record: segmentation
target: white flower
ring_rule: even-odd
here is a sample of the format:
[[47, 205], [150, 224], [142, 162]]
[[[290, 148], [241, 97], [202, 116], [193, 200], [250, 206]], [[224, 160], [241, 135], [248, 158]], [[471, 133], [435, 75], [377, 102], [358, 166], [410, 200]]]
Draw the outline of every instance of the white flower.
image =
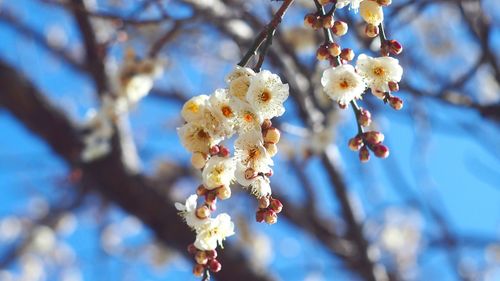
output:
[[130, 104], [136, 104], [140, 100], [146, 96], [152, 88], [154, 80], [150, 75], [146, 74], [139, 74], [131, 77], [123, 86], [123, 90]]
[[135, 56], [132, 52], [126, 56], [120, 71], [120, 82], [122, 93], [126, 98], [129, 104], [135, 104], [147, 95], [153, 87], [154, 80], [162, 74], [163, 69], [160, 63], [151, 59], [140, 60], [136, 60]]
[[377, 2], [373, 1], [366, 0], [366, 1], [361, 2], [359, 9], [360, 14], [363, 19], [368, 23], [377, 26], [381, 23], [383, 22], [384, 18], [383, 10], [382, 8]]
[[340, 9], [350, 4], [350, 9], [357, 10], [359, 9], [360, 3], [364, 0], [339, 0], [341, 1], [337, 1], [336, 8], [339, 9]]
[[254, 169], [256, 172], [260, 172], [265, 173], [269, 172], [270, 167], [268, 167], [273, 165], [273, 161], [267, 152], [263, 144], [263, 140], [260, 131], [246, 133], [239, 136], [235, 143], [235, 159], [246, 167]]
[[181, 115], [184, 119], [187, 122], [198, 121], [202, 119], [204, 115], [207, 108], [209, 97], [210, 96], [204, 95], [201, 95], [190, 98], [184, 105], [181, 111]]
[[266, 177], [258, 176], [253, 182], [251, 186], [251, 190], [254, 195], [258, 198], [265, 197], [271, 195], [271, 191], [270, 182], [268, 178]]
[[227, 158], [218, 156], [214, 156], [209, 159], [202, 173], [203, 181], [204, 184], [207, 189], [211, 190], [221, 186], [229, 187], [231, 182], [234, 178], [235, 164], [233, 158]]
[[288, 84], [283, 84], [279, 76], [266, 70], [264, 70], [250, 78], [250, 84], [246, 98], [253, 110], [263, 117], [265, 119], [270, 119], [277, 116], [281, 116], [285, 111], [283, 104], [288, 97], [289, 93], [289, 88]]
[[200, 219], [196, 216], [196, 212], [197, 202], [198, 196], [195, 194], [189, 196], [186, 200], [185, 204], [182, 204], [177, 202], [176, 201], [175, 206], [179, 213], [184, 219], [185, 220], [187, 225], [193, 229], [196, 230], [200, 228], [206, 223], [209, 221], [206, 219]]
[[214, 250], [219, 244], [223, 249], [222, 241], [228, 237], [234, 234], [234, 224], [228, 214], [224, 213], [218, 215], [215, 219], [211, 218], [200, 228], [197, 231], [196, 241], [195, 241], [194, 245], [197, 249], [205, 251]]
[[201, 124], [197, 122], [190, 122], [177, 129], [178, 134], [180, 138], [182, 144], [188, 151], [193, 152], [199, 152], [208, 153], [210, 147], [217, 143], [215, 141], [205, 127]]
[[254, 111], [248, 103], [238, 102], [236, 105], [236, 125], [238, 128], [240, 134], [244, 134], [248, 132], [260, 131], [261, 125], [264, 120], [262, 116]]
[[236, 107], [232, 105], [233, 103], [228, 94], [228, 90], [224, 89], [218, 89], [209, 97], [209, 106], [210, 110], [214, 116], [220, 121], [220, 125], [224, 135], [228, 138], [232, 135], [235, 123], [236, 117]]
[[231, 73], [230, 73], [226, 79], [229, 87], [229, 94], [236, 99], [242, 101], [246, 101], [245, 100], [250, 83], [250, 77], [254, 76], [255, 72], [252, 69], [244, 67], [236, 66], [235, 70]]
[[346, 64], [345, 65], [341, 65], [334, 68], [330, 68], [324, 71], [321, 82], [327, 95], [332, 99], [338, 102], [343, 104], [347, 104], [351, 101], [356, 98], [360, 98], [363, 93], [365, 89], [365, 85], [362, 80], [361, 76], [356, 73], [353, 66]]
[[356, 67], [357, 71], [362, 77], [366, 84], [375, 92], [388, 92], [389, 90], [388, 82], [400, 82], [403, 74], [403, 70], [399, 63], [397, 59], [390, 57], [383, 57], [373, 58], [364, 54], [360, 54], [358, 58]]

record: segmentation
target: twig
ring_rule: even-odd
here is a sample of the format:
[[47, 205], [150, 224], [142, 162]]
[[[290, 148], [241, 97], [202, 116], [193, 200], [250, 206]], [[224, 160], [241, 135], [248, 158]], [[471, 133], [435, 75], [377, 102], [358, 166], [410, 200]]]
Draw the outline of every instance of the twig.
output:
[[[281, 22], [285, 13], [295, 0], [285, 0], [282, 5], [276, 13], [273, 18], [269, 23], [259, 34], [254, 41], [251, 47], [246, 53], [238, 64], [238, 65], [243, 67], [247, 65], [252, 56], [256, 55], [258, 50], [265, 41], [271, 40], [274, 34], [276, 29]], [[269, 46], [263, 48], [263, 52], [261, 54], [266, 52]], [[269, 41], [268, 46], [272, 43]], [[262, 62], [259, 63], [262, 64]]]

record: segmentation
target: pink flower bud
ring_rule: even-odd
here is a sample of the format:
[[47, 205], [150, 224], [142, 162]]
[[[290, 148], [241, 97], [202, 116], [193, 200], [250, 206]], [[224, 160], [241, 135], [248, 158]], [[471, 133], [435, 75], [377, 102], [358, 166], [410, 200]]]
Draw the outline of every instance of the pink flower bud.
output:
[[376, 144], [381, 143], [384, 139], [384, 135], [381, 133], [377, 131], [368, 131], [370, 132], [365, 132], [363, 135], [364, 140], [368, 143], [371, 144]]
[[342, 21], [335, 21], [333, 26], [332, 28], [332, 32], [337, 36], [342, 36], [346, 34], [348, 30], [348, 24]]
[[282, 211], [283, 205], [280, 201], [281, 200], [276, 199], [272, 199], [270, 203], [270, 208], [276, 213], [280, 213]]
[[343, 60], [348, 61], [354, 60], [355, 54], [353, 50], [349, 48], [344, 48], [346, 49], [342, 49], [340, 56]]
[[401, 110], [403, 107], [403, 101], [399, 97], [391, 96], [388, 100], [391, 107], [396, 110]]
[[204, 265], [208, 262], [208, 258], [205, 252], [206, 251], [198, 251], [195, 255], [195, 262], [196, 260], [197, 264]]
[[275, 211], [269, 209], [265, 211], [264, 215], [264, 219], [267, 224], [273, 224], [277, 222], [277, 215]]
[[361, 137], [360, 136], [356, 136], [356, 137], [350, 139], [348, 143], [348, 147], [353, 151], [358, 151], [363, 145], [363, 141]]
[[403, 50], [403, 46], [396, 40], [389, 40], [388, 43], [389, 48], [389, 52], [395, 55], [396, 55], [400, 54]]
[[219, 154], [220, 150], [219, 146], [217, 145], [210, 147], [209, 151], [210, 155], [215, 155]]
[[207, 256], [209, 259], [213, 259], [217, 258], [217, 251], [215, 250], [208, 250], [210, 251], [205, 251]]
[[387, 158], [389, 155], [389, 150], [387, 146], [381, 144], [377, 144], [372, 147], [372, 151], [374, 152], [377, 157], [382, 158]]
[[259, 222], [263, 222], [265, 217], [265, 210], [258, 210], [256, 213], [256, 221]]
[[193, 274], [198, 277], [201, 277], [203, 275], [205, 268], [204, 266], [200, 264], [196, 264], [193, 269]]
[[208, 265], [209, 270], [215, 273], [219, 272], [220, 271], [222, 267], [220, 262], [218, 260], [214, 259], [211, 259]]
[[368, 162], [370, 158], [370, 154], [366, 146], [364, 146], [360, 149], [359, 154], [359, 158], [362, 163]]

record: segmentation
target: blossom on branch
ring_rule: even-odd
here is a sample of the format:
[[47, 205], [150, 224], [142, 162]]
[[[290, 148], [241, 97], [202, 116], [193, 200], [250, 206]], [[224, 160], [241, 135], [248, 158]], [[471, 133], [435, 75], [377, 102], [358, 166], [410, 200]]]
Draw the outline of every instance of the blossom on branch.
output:
[[359, 99], [364, 92], [366, 87], [360, 75], [356, 73], [353, 66], [346, 64], [325, 70], [321, 79], [321, 82], [327, 95], [332, 99], [341, 104], [347, 105], [351, 101], [355, 99]]
[[356, 68], [357, 71], [362, 77], [367, 86], [371, 88], [373, 93], [390, 92], [389, 82], [400, 82], [403, 74], [403, 70], [397, 59], [390, 57], [382, 57], [374, 58], [361, 53], [358, 57]]
[[222, 243], [227, 237], [234, 235], [234, 224], [231, 220], [230, 216], [226, 213], [222, 213], [215, 218], [209, 218], [207, 222], [201, 226], [201, 228], [197, 229], [197, 234], [196, 239], [194, 245], [197, 249], [207, 251], [216, 249], [217, 245], [223, 246]]

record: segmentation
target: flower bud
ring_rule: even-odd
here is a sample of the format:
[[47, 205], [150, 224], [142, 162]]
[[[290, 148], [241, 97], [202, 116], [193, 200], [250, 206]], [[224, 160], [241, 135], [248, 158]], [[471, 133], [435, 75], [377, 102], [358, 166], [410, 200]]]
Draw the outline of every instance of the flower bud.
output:
[[377, 3], [381, 6], [388, 6], [392, 4], [392, 0], [377, 0]]
[[328, 29], [333, 27], [334, 25], [334, 17], [331, 15], [327, 15], [322, 18], [322, 22], [323, 28], [324, 28]]
[[342, 21], [335, 21], [333, 26], [332, 28], [332, 32], [337, 36], [342, 36], [346, 34], [348, 30], [348, 24]]
[[205, 202], [209, 204], [210, 204], [216, 201], [217, 197], [215, 192], [210, 191], [205, 194]]
[[200, 264], [196, 264], [193, 269], [193, 274], [198, 277], [202, 277], [204, 272], [205, 268], [204, 266]]
[[205, 154], [200, 152], [196, 152], [192, 154], [191, 161], [192, 166], [197, 169], [201, 169], [205, 166], [207, 158]]
[[220, 262], [218, 260], [214, 259], [211, 259], [208, 265], [209, 270], [215, 273], [219, 272], [220, 271], [222, 267]]
[[377, 36], [378, 36], [379, 32], [379, 27], [375, 25], [371, 24], [367, 24], [365, 28], [365, 33], [368, 37], [373, 38]]
[[361, 1], [359, 9], [359, 13], [361, 16], [365, 21], [366, 22], [376, 26], [380, 24], [384, 19], [384, 16], [382, 8], [379, 4], [374, 1]]
[[206, 254], [209, 259], [213, 259], [217, 258], [217, 254], [218, 255], [216, 250], [209, 250], [204, 252], [206, 253]]
[[280, 213], [282, 211], [283, 205], [280, 201], [281, 200], [275, 199], [271, 199], [270, 204], [270, 208], [276, 213]]
[[344, 48], [346, 49], [342, 49], [340, 56], [343, 60], [350, 61], [354, 59], [355, 55], [354, 51], [353, 50], [349, 48]]
[[210, 155], [213, 155], [211, 156], [219, 154], [220, 150], [219, 146], [217, 145], [213, 145], [215, 146], [210, 147], [209, 151]]
[[201, 219], [205, 219], [209, 217], [211, 212], [208, 206], [204, 205], [196, 209], [195, 213], [197, 218]]
[[318, 20], [316, 15], [312, 13], [308, 14], [307, 14], [304, 19], [304, 25], [307, 27], [314, 28], [315, 25]]
[[259, 222], [259, 223], [264, 221], [265, 215], [265, 210], [258, 210], [256, 213], [256, 221]]
[[399, 97], [391, 96], [388, 100], [391, 107], [396, 110], [401, 110], [403, 107], [403, 101]]
[[326, 60], [330, 57], [329, 52], [326, 46], [327, 45], [321, 45], [318, 49], [316, 54], [316, 58], [319, 60]]
[[272, 123], [270, 119], [265, 119], [261, 125], [261, 129], [264, 131], [272, 127]]
[[248, 168], [247, 170], [246, 168], [244, 175], [245, 173], [245, 179], [249, 180], [254, 178], [258, 175], [256, 171], [252, 168]]
[[368, 131], [370, 132], [365, 132], [363, 135], [364, 140], [368, 143], [371, 144], [376, 144], [381, 143], [384, 139], [384, 135], [381, 133], [377, 131]]
[[196, 260], [197, 264], [204, 265], [208, 262], [208, 258], [205, 252], [206, 251], [198, 251], [195, 255], [195, 262]]
[[198, 196], [202, 196], [206, 195], [208, 191], [204, 186], [202, 183], [201, 185], [199, 185], [196, 191], [196, 193]]
[[270, 157], [271, 157], [275, 156], [278, 151], [277, 145], [273, 143], [265, 143], [264, 146], [266, 150]]
[[371, 114], [368, 110], [361, 108], [358, 117], [358, 122], [361, 126], [366, 127], [368, 127], [371, 123]]
[[264, 212], [264, 219], [267, 224], [273, 224], [277, 222], [277, 215], [275, 211], [269, 209]]
[[279, 142], [280, 138], [280, 131], [276, 128], [268, 128], [264, 133], [264, 142], [267, 142], [275, 144]]
[[387, 146], [381, 144], [377, 144], [372, 147], [372, 151], [374, 152], [377, 157], [382, 158], [387, 158], [389, 155], [389, 150]]
[[387, 43], [389, 48], [389, 52], [395, 55], [399, 55], [403, 50], [403, 46], [396, 40], [389, 40]]
[[187, 248], [188, 253], [189, 253], [193, 255], [197, 253], [198, 249], [193, 245], [195, 244], [189, 244]]
[[265, 209], [269, 207], [270, 203], [270, 202], [269, 198], [264, 196], [264, 197], [259, 198], [259, 208], [261, 209]]
[[370, 158], [370, 154], [369, 151], [366, 146], [364, 146], [360, 149], [359, 154], [359, 158], [362, 163], [368, 162]]
[[391, 81], [389, 83], [388, 81], [388, 86], [390, 90], [390, 91], [395, 92], [399, 91], [399, 84], [397, 82]]
[[219, 187], [216, 191], [216, 196], [221, 200], [225, 200], [231, 197], [231, 190], [230, 188], [226, 186], [221, 186], [223, 187]]
[[224, 157], [228, 157], [230, 154], [230, 152], [228, 148], [224, 146], [219, 146], [219, 156]]
[[328, 46], [328, 51], [331, 56], [336, 57], [340, 55], [341, 51], [341, 46], [336, 43], [330, 43]]
[[348, 143], [348, 147], [353, 151], [358, 151], [363, 145], [363, 141], [362, 139], [359, 135], [355, 137], [350, 139]]

